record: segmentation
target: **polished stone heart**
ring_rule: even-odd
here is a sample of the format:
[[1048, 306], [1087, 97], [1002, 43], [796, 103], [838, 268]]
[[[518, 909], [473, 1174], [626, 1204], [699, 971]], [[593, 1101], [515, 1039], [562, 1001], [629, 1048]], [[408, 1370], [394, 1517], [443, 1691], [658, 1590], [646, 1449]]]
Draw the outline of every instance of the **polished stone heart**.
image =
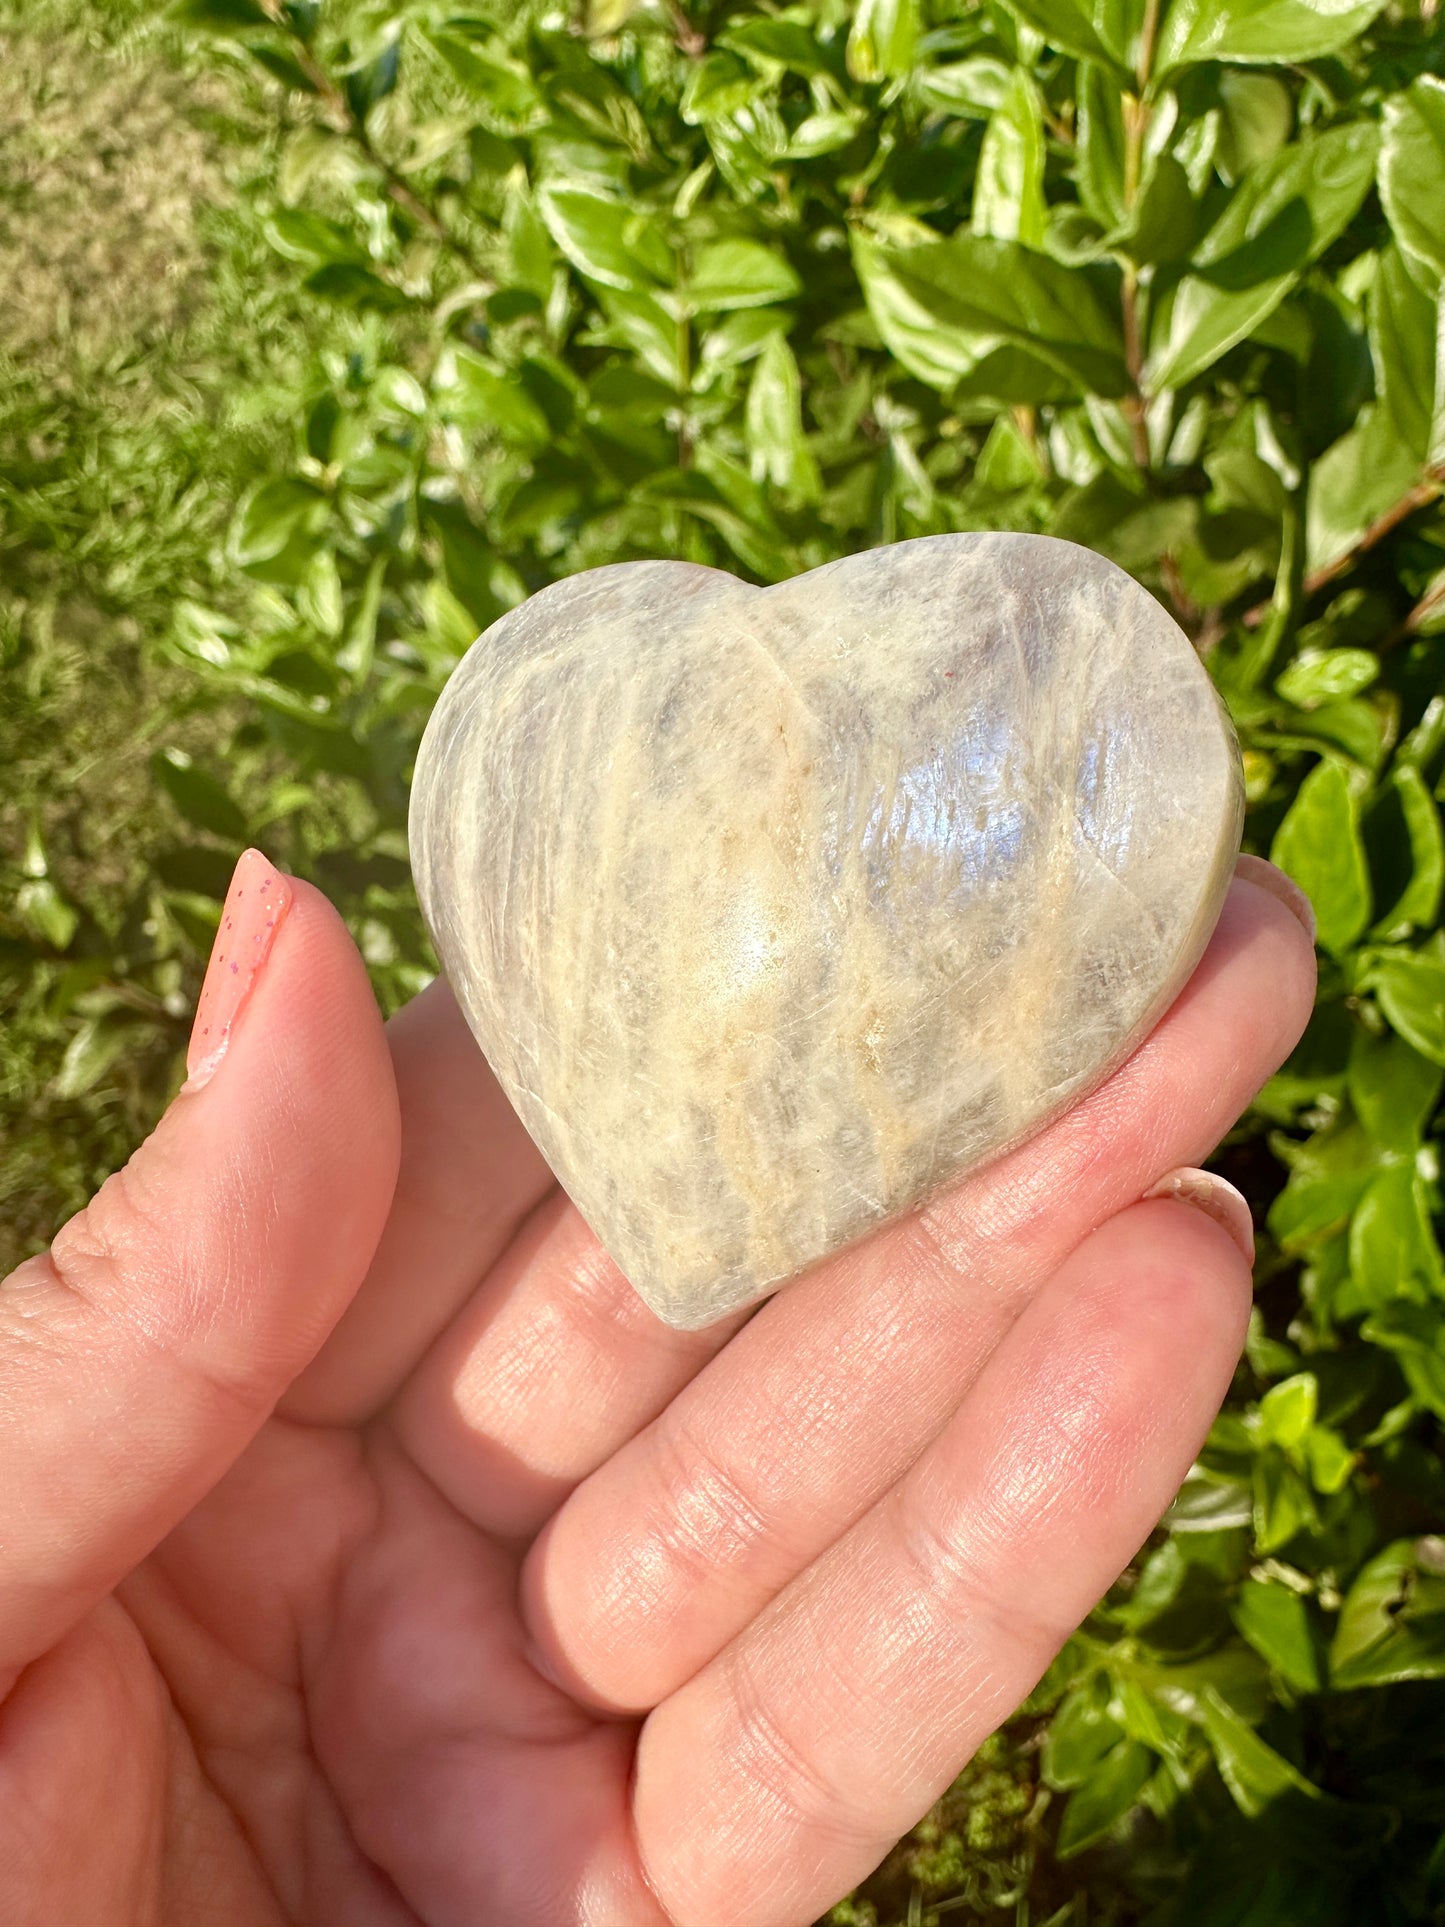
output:
[[451, 677], [425, 733], [411, 802], [412, 855], [422, 906], [452, 987], [507, 1096], [583, 1215], [648, 1304], [671, 1325], [694, 1329], [752, 1301], [1024, 1136], [1101, 1080], [1163, 1015], [1211, 933], [1238, 846], [1243, 794], [1234, 732], [1189, 642], [1154, 599], [1116, 566], [1072, 544], [1033, 535], [934, 536], [851, 557], [764, 591], [698, 565], [655, 562], [601, 568], [552, 585], [490, 627]]

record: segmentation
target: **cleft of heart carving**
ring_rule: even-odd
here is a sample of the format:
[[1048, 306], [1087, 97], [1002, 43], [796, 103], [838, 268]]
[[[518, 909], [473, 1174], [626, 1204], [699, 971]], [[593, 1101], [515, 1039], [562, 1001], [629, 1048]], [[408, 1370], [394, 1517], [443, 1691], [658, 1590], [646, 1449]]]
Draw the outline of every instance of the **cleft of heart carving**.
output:
[[1147, 591], [1102, 557], [1046, 536], [986, 534], [929, 537], [849, 557], [767, 590], [689, 563], [645, 562], [598, 569], [554, 584], [496, 622], [467, 653], [438, 701], [419, 754], [411, 805], [412, 858], [422, 906], [447, 977], [492, 1068], [567, 1192], [644, 1300], [672, 1326], [698, 1328], [758, 1298], [1030, 1133], [1101, 1080], [1142, 1039], [1180, 990], [1214, 926], [1238, 845], [1244, 803], [1237, 745], [1226, 714], [1187, 639]]

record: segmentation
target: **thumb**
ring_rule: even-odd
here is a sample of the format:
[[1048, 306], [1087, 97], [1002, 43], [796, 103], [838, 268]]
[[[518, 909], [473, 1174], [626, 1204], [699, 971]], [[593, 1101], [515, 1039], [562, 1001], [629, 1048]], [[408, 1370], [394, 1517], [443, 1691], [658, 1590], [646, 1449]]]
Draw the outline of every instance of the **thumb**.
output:
[[316, 1352], [364, 1276], [388, 1213], [399, 1161], [399, 1114], [389, 1050], [362, 963], [335, 911], [315, 889], [282, 876], [257, 851], [246, 852], [233, 878], [199, 1008], [189, 1059], [192, 1075], [147, 1142], [58, 1235], [50, 1251], [22, 1265], [0, 1285], [0, 1689], [107, 1593], [216, 1482], [258, 1430], [287, 1385]]

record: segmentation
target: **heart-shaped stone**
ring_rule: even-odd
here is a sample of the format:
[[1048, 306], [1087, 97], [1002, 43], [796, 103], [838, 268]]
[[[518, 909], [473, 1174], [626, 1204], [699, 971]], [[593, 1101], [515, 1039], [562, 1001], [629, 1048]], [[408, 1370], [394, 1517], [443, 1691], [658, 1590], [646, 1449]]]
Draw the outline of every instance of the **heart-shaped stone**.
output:
[[581, 1212], [647, 1303], [670, 1325], [694, 1329], [749, 1303], [1034, 1130], [1118, 1064], [1174, 999], [1212, 931], [1238, 846], [1243, 788], [1233, 730], [1190, 643], [1150, 595], [1114, 565], [1072, 544], [1027, 534], [933, 536], [853, 556], [764, 591], [698, 565], [652, 562], [600, 568], [549, 587], [490, 627], [456, 670], [431, 717], [418, 760], [410, 814], [413, 860], [422, 906], [451, 986], [508, 1097]]

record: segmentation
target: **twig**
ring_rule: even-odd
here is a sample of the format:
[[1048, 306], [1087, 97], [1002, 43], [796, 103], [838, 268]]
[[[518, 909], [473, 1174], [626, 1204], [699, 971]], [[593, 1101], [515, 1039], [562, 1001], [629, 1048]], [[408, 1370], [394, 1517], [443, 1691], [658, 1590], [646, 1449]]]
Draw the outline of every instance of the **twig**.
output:
[[1383, 636], [1376, 646], [1379, 652], [1391, 648], [1420, 631], [1426, 620], [1445, 604], [1445, 574], [1422, 595], [1402, 620]]
[[[1445, 486], [1445, 463], [1427, 471], [1418, 482], [1370, 525], [1356, 542], [1328, 563], [1307, 574], [1302, 582], [1302, 594], [1307, 598], [1348, 572], [1362, 556], [1377, 546], [1411, 515], [1434, 500]], [[1256, 628], [1272, 608], [1272, 600], [1256, 603], [1242, 618], [1246, 628]]]
[[320, 65], [303, 39], [279, 10], [279, 0], [260, 0], [263, 7], [291, 43], [296, 62], [325, 103], [338, 130], [353, 140], [380, 176], [390, 198], [462, 261], [476, 279], [485, 281], [490, 277], [486, 268], [467, 245], [417, 193], [377, 149], [363, 121], [329, 73]]
[[[1127, 211], [1133, 214], [1141, 183], [1144, 141], [1151, 113], [1147, 98], [1157, 35], [1160, 0], [1147, 0], [1136, 62], [1137, 97], [1126, 97], [1123, 104], [1125, 123], [1124, 198]], [[1151, 462], [1146, 414], [1148, 402], [1143, 380], [1143, 349], [1138, 310], [1138, 274], [1131, 260], [1125, 265], [1121, 289], [1121, 312], [1126, 366], [1133, 392], [1122, 403], [1130, 428], [1133, 456], [1141, 472], [1147, 476]]]
[[1134, 460], [1141, 471], [1147, 474], [1151, 461], [1147, 424], [1147, 401], [1143, 387], [1143, 353], [1137, 306], [1137, 276], [1131, 264], [1125, 268], [1120, 295], [1126, 367], [1133, 391], [1123, 399], [1122, 407], [1129, 425]]
[[680, 51], [690, 58], [699, 59], [707, 50], [707, 36], [691, 22], [679, 0], [671, 0], [670, 11], [673, 22], [675, 43]]

